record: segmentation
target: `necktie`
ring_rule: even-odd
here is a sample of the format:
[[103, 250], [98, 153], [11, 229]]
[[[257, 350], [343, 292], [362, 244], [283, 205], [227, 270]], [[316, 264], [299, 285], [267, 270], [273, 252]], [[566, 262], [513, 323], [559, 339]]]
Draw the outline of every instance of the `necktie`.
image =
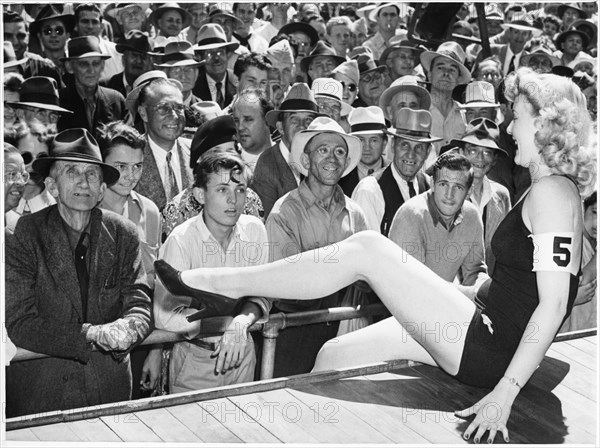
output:
[[166, 157], [167, 165], [167, 183], [165, 191], [167, 199], [167, 202], [171, 200], [174, 196], [176, 196], [178, 192], [178, 188], [173, 168], [171, 164], [172, 154], [172, 150], [167, 153]]
[[75, 250], [75, 263], [76, 271], [80, 288], [80, 292], [82, 304], [83, 316], [83, 320], [87, 321], [88, 290], [89, 280], [89, 276], [87, 268], [86, 255], [88, 247], [88, 234], [84, 231], [81, 235]]
[[369, 175], [373, 174], [374, 170], [375, 169], [368, 169], [368, 170], [367, 174]]
[[245, 46], [248, 50], [252, 51], [251, 47], [250, 46], [249, 39], [251, 38], [252, 34], [250, 34], [246, 37], [243, 37], [238, 34], [234, 32], [233, 35], [240, 43], [240, 45]]
[[409, 181], [408, 183], [409, 195], [411, 198], [415, 196], [416, 194], [416, 192], [412, 181]]
[[515, 69], [515, 59], [516, 55], [513, 54], [513, 55], [509, 64], [507, 74], [506, 72], [505, 76], [514, 71]]
[[216, 91], [217, 89], [216, 96], [216, 101], [223, 110], [224, 107], [224, 98], [222, 92], [222, 83], [220, 82], [216, 82]]
[[25, 204], [23, 208], [22, 215], [24, 215], [31, 214], [31, 210], [28, 201], [25, 201]]

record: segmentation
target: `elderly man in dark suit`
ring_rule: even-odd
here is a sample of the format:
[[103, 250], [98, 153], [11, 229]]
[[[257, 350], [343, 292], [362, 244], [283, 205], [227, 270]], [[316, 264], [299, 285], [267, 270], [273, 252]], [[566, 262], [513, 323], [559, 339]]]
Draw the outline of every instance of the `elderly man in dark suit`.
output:
[[11, 340], [18, 346], [50, 357], [12, 364], [7, 370], [7, 400], [6, 413], [7, 417], [96, 405], [130, 399], [132, 389], [129, 351], [142, 341], [152, 329], [150, 291], [143, 268], [138, 232], [132, 223], [116, 214], [96, 207], [108, 185], [118, 181], [119, 171], [103, 163], [96, 140], [84, 129], [71, 129], [57, 135], [49, 156], [34, 161], [35, 171], [46, 176], [45, 185], [58, 204], [20, 218], [14, 233], [6, 239], [6, 329]]
[[200, 59], [205, 61], [204, 66], [199, 68], [199, 75], [193, 90], [193, 94], [203, 100], [214, 101], [223, 109], [230, 104], [237, 91], [236, 86], [234, 82], [235, 76], [231, 71], [227, 69], [229, 54], [239, 47], [239, 43], [227, 41], [225, 32], [221, 26], [216, 24], [206, 24], [201, 27], [198, 33], [198, 42], [193, 48], [196, 54]]
[[116, 90], [126, 97], [132, 89], [134, 81], [141, 75], [152, 69], [152, 61], [148, 53], [152, 50], [149, 40], [148, 35], [138, 30], [131, 30], [116, 43], [116, 51], [122, 54], [123, 71], [112, 76], [109, 80], [101, 84], [107, 87]]
[[65, 60], [65, 66], [68, 72], [74, 75], [74, 84], [59, 90], [60, 106], [74, 113], [67, 116], [63, 116], [59, 119], [57, 127], [59, 131], [72, 128], [84, 128], [94, 134], [100, 125], [123, 119], [125, 114], [125, 100], [122, 94], [112, 89], [100, 86], [99, 81], [104, 65], [104, 61], [112, 57], [101, 52], [98, 38], [93, 36], [88, 36], [71, 39], [68, 44], [68, 56]]
[[269, 111], [266, 115], [266, 120], [269, 126], [277, 128], [282, 137], [278, 143], [262, 152], [256, 163], [253, 181], [251, 187], [259, 196], [262, 202], [266, 219], [276, 201], [285, 194], [297, 188], [301, 180], [299, 170], [290, 165], [290, 150], [292, 139], [298, 132], [306, 129], [318, 114], [318, 107], [313, 94], [305, 83], [296, 83], [291, 88], [278, 110]]
[[144, 152], [143, 170], [144, 174], [135, 188], [137, 192], [151, 199], [158, 207], [162, 211], [168, 201], [192, 184], [193, 177], [190, 167], [190, 140], [181, 137], [184, 130], [185, 120], [183, 97], [181, 90], [181, 84], [175, 80], [159, 78], [148, 83], [141, 89], [138, 99], [138, 112], [144, 123], [147, 143]]

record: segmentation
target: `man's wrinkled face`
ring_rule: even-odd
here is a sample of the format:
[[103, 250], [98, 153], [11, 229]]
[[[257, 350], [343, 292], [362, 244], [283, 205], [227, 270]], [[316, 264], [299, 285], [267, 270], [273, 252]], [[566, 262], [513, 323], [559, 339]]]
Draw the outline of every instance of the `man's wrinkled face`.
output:
[[509, 28], [506, 35], [508, 42], [513, 53], [517, 54], [521, 52], [526, 44], [532, 37], [532, 32], [530, 31], [517, 29], [513, 28]]
[[74, 75], [75, 83], [86, 88], [93, 89], [98, 86], [101, 74], [104, 68], [104, 60], [99, 57], [86, 57], [81, 59], [76, 59], [68, 62], [66, 66], [68, 71]]
[[387, 66], [391, 73], [398, 77], [407, 75], [411, 74], [415, 66], [415, 61], [414, 56], [412, 51], [407, 49], [398, 49], [391, 52], [388, 56], [385, 62]]
[[138, 110], [142, 119], [145, 123], [149, 134], [155, 141], [173, 142], [182, 134], [185, 121], [185, 116], [183, 106], [183, 96], [181, 91], [172, 85], [160, 85], [155, 87], [153, 92], [147, 98], [144, 105], [140, 106]]
[[405, 139], [401, 137], [395, 136], [393, 143], [394, 151], [393, 164], [402, 177], [406, 180], [412, 180], [416, 175], [423, 165], [428, 155], [431, 146], [429, 143], [421, 142], [416, 142]]
[[201, 52], [201, 59], [205, 60], [205, 69], [208, 74], [215, 79], [219, 79], [225, 75], [227, 68], [228, 51], [224, 48], [216, 48], [218, 49], [207, 50]]
[[360, 91], [360, 98], [370, 104], [378, 104], [378, 100], [385, 90], [385, 79], [384, 74], [379, 71], [374, 71], [369, 73], [361, 74], [359, 83]]
[[492, 60], [481, 62], [479, 66], [479, 71], [476, 80], [481, 81], [485, 81], [491, 83], [495, 88], [499, 85], [503, 78], [502, 76], [501, 69], [498, 63]]
[[300, 61], [310, 53], [311, 47], [311, 42], [309, 36], [302, 32], [294, 32], [290, 34], [290, 43], [297, 48], [296, 64], [299, 64]]
[[123, 55], [122, 59], [124, 67], [125, 75], [133, 79], [135, 79], [144, 73], [152, 69], [152, 64], [150, 56], [145, 53], [135, 52], [137, 51], [126, 50]]
[[472, 164], [474, 172], [474, 177], [480, 179], [484, 177], [493, 167], [496, 163], [497, 157], [497, 150], [488, 147], [476, 145], [467, 142], [461, 152]]
[[338, 183], [349, 161], [348, 156], [348, 149], [345, 140], [339, 134], [325, 132], [318, 134], [310, 140], [302, 156], [302, 161], [303, 165], [308, 171], [309, 183], [314, 183], [326, 186], [332, 186]]
[[102, 29], [102, 23], [101, 18], [99, 13], [95, 11], [81, 11], [79, 14], [79, 18], [77, 22], [77, 28], [79, 36], [93, 36], [100, 37]]
[[536, 72], [541, 74], [546, 73], [550, 73], [552, 69], [552, 62], [548, 56], [542, 55], [532, 55], [529, 59], [527, 66]]
[[281, 134], [284, 142], [289, 149], [294, 136], [299, 132], [307, 129], [307, 128], [317, 115], [309, 112], [290, 112], [282, 114], [282, 121], [277, 123], [277, 127]]
[[497, 115], [497, 109], [493, 107], [470, 107], [465, 110], [465, 114], [466, 124], [477, 118], [485, 118], [495, 122]]
[[165, 69], [168, 77], [169, 78], [178, 80], [183, 85], [182, 92], [185, 94], [192, 91], [193, 88], [199, 75], [199, 71], [198, 67], [194, 66], [178, 66]]
[[29, 34], [26, 29], [25, 22], [17, 22], [15, 23], [3, 23], [4, 31], [4, 40], [12, 43], [15, 53], [17, 59], [23, 59], [24, 53], [27, 49], [29, 40]]
[[338, 64], [335, 59], [331, 56], [316, 56], [311, 62], [308, 70], [308, 74], [313, 80], [319, 78], [328, 77]]
[[260, 102], [257, 97], [253, 97], [243, 98], [236, 103], [232, 113], [234, 119], [237, 132], [238, 140], [244, 149], [249, 152], [254, 153], [266, 147], [270, 140], [270, 132], [265, 120]]
[[460, 73], [458, 64], [445, 57], [438, 57], [433, 60], [431, 67], [431, 82], [433, 87], [438, 90], [447, 91], [452, 91], [457, 86]]
[[44, 48], [51, 51], [57, 51], [64, 50], [66, 45], [67, 39], [71, 36], [67, 32], [64, 23], [60, 20], [54, 19], [50, 19], [43, 22], [38, 36], [43, 45]]
[[392, 117], [395, 124], [395, 115], [403, 108], [409, 108], [413, 110], [417, 110], [422, 109], [420, 97], [412, 91], [400, 91], [393, 97], [388, 106], [387, 111], [388, 117]]
[[134, 5], [126, 8], [118, 14], [117, 18], [117, 22], [122, 26], [124, 35], [131, 30], [141, 30], [142, 28], [145, 17], [144, 12], [140, 6]]
[[78, 162], [56, 161], [53, 167], [59, 171], [52, 176], [53, 172], [45, 181], [49, 191], [56, 200], [59, 206], [59, 210], [62, 209], [68, 212], [80, 212], [92, 210], [102, 198], [106, 189], [106, 184], [103, 182], [101, 169], [98, 165]]
[[340, 101], [330, 98], [320, 96], [316, 96], [315, 100], [318, 106], [319, 112], [326, 115], [330, 118], [337, 122], [339, 122], [341, 118], [341, 105]]

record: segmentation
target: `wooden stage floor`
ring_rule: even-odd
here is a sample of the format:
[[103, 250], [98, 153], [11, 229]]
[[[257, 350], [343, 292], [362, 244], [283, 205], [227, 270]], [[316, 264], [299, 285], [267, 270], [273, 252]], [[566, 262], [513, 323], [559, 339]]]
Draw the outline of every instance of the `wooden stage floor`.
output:
[[[396, 370], [363, 376], [312, 383], [135, 412], [12, 430], [6, 433], [7, 441], [49, 441], [74, 442], [77, 447], [87, 442], [269, 443], [408, 444], [470, 444], [461, 437], [469, 422], [454, 416], [453, 411], [472, 405], [488, 391], [461, 384], [438, 369], [421, 365], [413, 365]], [[514, 405], [509, 423], [511, 443], [572, 444], [598, 446], [597, 359], [597, 336], [553, 344], [541, 366], [519, 395]], [[497, 435], [496, 443], [503, 443]]]

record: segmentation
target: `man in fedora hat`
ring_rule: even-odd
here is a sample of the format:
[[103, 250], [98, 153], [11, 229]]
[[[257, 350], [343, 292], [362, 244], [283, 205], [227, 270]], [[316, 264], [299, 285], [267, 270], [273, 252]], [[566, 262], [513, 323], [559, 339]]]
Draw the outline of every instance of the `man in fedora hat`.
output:
[[[343, 101], [343, 87], [340, 81], [330, 78], [318, 78], [313, 81], [311, 88], [320, 113], [329, 117], [344, 127], [341, 122], [343, 117], [347, 117], [353, 108]], [[346, 126], [348, 131], [350, 126]], [[344, 121], [348, 124], [346, 119]]]
[[238, 48], [240, 44], [233, 42], [228, 42], [223, 28], [219, 25], [210, 23], [202, 26], [198, 34], [198, 43], [192, 48], [200, 59], [205, 61], [204, 66], [200, 67], [198, 79], [193, 90], [194, 95], [203, 100], [215, 101], [222, 109], [230, 104], [236, 92], [233, 72], [228, 69], [228, 60], [231, 52]]
[[101, 76], [101, 79], [108, 79], [117, 74], [123, 71], [123, 68], [120, 56], [116, 49], [116, 44], [102, 36], [103, 26], [102, 10], [98, 4], [92, 3], [81, 3], [75, 9], [75, 15], [77, 36], [81, 37], [88, 36], [92, 36], [98, 38], [99, 51], [107, 56]]
[[587, 48], [589, 41], [589, 36], [584, 32], [579, 29], [572, 27], [558, 35], [555, 41], [555, 45], [558, 50], [554, 54], [559, 57], [561, 61], [561, 65], [568, 66], [568, 64], [574, 60]]
[[144, 123], [146, 131], [145, 136], [147, 142], [144, 152], [143, 176], [135, 188], [137, 192], [151, 199], [158, 207], [161, 212], [167, 202], [190, 185], [192, 181], [192, 174], [189, 163], [190, 157], [190, 140], [182, 137], [186, 121], [181, 84], [175, 80], [159, 78], [144, 84], [140, 91], [138, 101], [138, 112]]
[[328, 44], [322, 41], [318, 41], [316, 45], [309, 55], [303, 58], [300, 64], [301, 70], [308, 75], [309, 85], [311, 84], [314, 79], [328, 77], [338, 65], [346, 61], [345, 57], [341, 57], [336, 54], [335, 49]]
[[155, 64], [155, 67], [164, 71], [169, 79], [175, 79], [182, 84], [182, 89], [184, 105], [189, 106], [202, 100], [191, 93], [196, 84], [199, 74], [199, 68], [201, 64], [195, 57], [194, 52], [190, 43], [184, 40], [176, 40], [168, 43], [165, 47], [164, 55], [160, 64]]
[[298, 70], [302, 69], [307, 71], [301, 67], [302, 60], [309, 55], [319, 40], [318, 32], [313, 27], [306, 23], [300, 22], [293, 22], [285, 25], [280, 28], [277, 35], [284, 35], [289, 37], [289, 41], [293, 48], [296, 56], [295, 63]]
[[393, 129], [384, 131], [392, 137], [393, 158], [391, 164], [386, 168], [362, 179], [355, 189], [352, 197], [362, 209], [367, 220], [368, 228], [387, 236], [394, 216], [401, 205], [411, 198], [429, 189], [430, 184], [428, 178], [421, 170], [432, 149], [432, 143], [441, 139], [431, 135], [432, 121], [431, 115], [428, 111], [403, 108], [397, 114]]
[[379, 106], [379, 100], [385, 89], [385, 77], [387, 70], [387, 66], [378, 66], [370, 55], [365, 53], [354, 57], [357, 61], [360, 75], [358, 100], [352, 105], [355, 107]]
[[563, 25], [563, 29], [569, 29], [574, 21], [581, 19], [587, 19], [588, 17], [587, 13], [582, 9], [582, 3], [565, 3], [558, 6], [556, 14], [562, 21]]
[[485, 118], [476, 118], [470, 122], [464, 135], [459, 139], [451, 141], [452, 146], [458, 148], [458, 152], [466, 157], [473, 164], [474, 180], [467, 197], [477, 208], [484, 224], [484, 235], [485, 259], [489, 275], [493, 273], [495, 261], [491, 248], [491, 240], [498, 226], [511, 209], [510, 195], [506, 187], [489, 179], [487, 175], [494, 166], [501, 153], [508, 156], [508, 152], [498, 145], [500, 133], [499, 126], [494, 122]]
[[383, 51], [379, 60], [380, 65], [387, 65], [389, 77], [393, 81], [403, 76], [411, 75], [412, 76], [422, 76], [422, 73], [418, 73], [415, 69], [419, 62], [419, 56], [422, 50], [402, 36], [395, 36], [390, 39], [390, 46]]
[[529, 53], [525, 55], [521, 58], [521, 66], [528, 67], [540, 74], [551, 72], [553, 67], [555, 67], [561, 64], [560, 58], [556, 57], [553, 53], [552, 49], [544, 44], [542, 43], [529, 49]]
[[493, 85], [485, 81], [474, 81], [470, 83], [458, 85], [452, 92], [453, 98], [458, 104], [459, 109], [463, 112], [465, 125], [477, 118], [485, 118], [498, 123], [502, 122], [503, 118], [500, 112], [500, 105], [495, 98], [495, 89]]
[[395, 115], [403, 108], [407, 107], [414, 110], [429, 110], [431, 103], [431, 96], [424, 86], [425, 83], [418, 77], [407, 75], [397, 79], [384, 91], [379, 100], [379, 105], [383, 112], [385, 117], [392, 122], [396, 121]]
[[121, 54], [122, 62], [124, 68], [123, 72], [116, 74], [107, 81], [104, 85], [119, 92], [126, 97], [131, 90], [134, 82], [140, 75], [152, 69], [152, 62], [148, 53], [152, 50], [149, 40], [148, 35], [139, 30], [133, 30], [127, 32], [124, 37], [120, 38], [116, 45], [117, 52]]
[[291, 85], [295, 71], [295, 60], [292, 48], [288, 40], [283, 39], [277, 42], [268, 48], [265, 55], [272, 65], [268, 72], [269, 91], [269, 95], [275, 107], [278, 108], [283, 100], [285, 94]]
[[4, 40], [11, 42], [16, 60], [21, 62], [16, 66], [25, 79], [34, 76], [44, 76], [54, 78], [59, 86], [62, 86], [62, 82], [61, 75], [58, 69], [52, 61], [37, 54], [28, 51], [29, 39], [30, 35], [26, 24], [22, 16], [13, 11], [3, 11], [3, 24]]
[[11, 365], [7, 370], [7, 417], [84, 407], [130, 399], [132, 386], [130, 364], [128, 353], [152, 331], [150, 291], [143, 268], [138, 232], [134, 224], [97, 207], [107, 187], [119, 179], [119, 170], [102, 162], [99, 148], [93, 136], [84, 129], [78, 128], [64, 131], [57, 135], [48, 157], [35, 160], [34, 170], [46, 176], [45, 184], [57, 203], [38, 212], [20, 218], [13, 235], [6, 240], [6, 327], [12, 341], [18, 346], [50, 357]]
[[37, 37], [42, 47], [42, 51], [41, 55], [51, 60], [61, 71], [61, 75], [65, 74], [63, 62], [60, 59], [65, 56], [66, 48], [66, 44], [72, 33], [75, 25], [75, 18], [73, 14], [65, 14], [58, 9], [56, 5], [50, 4], [43, 7], [39, 12], [35, 20], [30, 26], [30, 34]]
[[150, 21], [154, 26], [157, 32], [157, 36], [172, 37], [179, 37], [182, 30], [190, 25], [191, 19], [189, 12], [179, 6], [179, 4], [172, 2], [168, 2], [157, 7], [152, 13], [149, 18]]
[[41, 124], [47, 133], [52, 134], [56, 133], [57, 129], [57, 123], [60, 116], [66, 114], [70, 115], [73, 112], [59, 105], [59, 94], [56, 82], [53, 78], [45, 77], [32, 77], [27, 79], [22, 83], [19, 95], [19, 101], [13, 102], [7, 102], [7, 104], [15, 109], [18, 118], [30, 128], [36, 128]]
[[382, 110], [376, 106], [371, 106], [366, 108], [356, 108], [351, 111], [348, 117], [348, 121], [351, 127], [350, 134], [358, 137], [361, 142], [361, 158], [356, 168], [346, 176], [341, 179], [339, 183], [347, 197], [352, 197], [353, 192], [360, 180], [376, 172], [384, 169], [388, 165], [382, 155], [386, 147], [388, 141], [388, 137], [385, 131], [389, 124], [384, 117]]
[[101, 52], [99, 38], [92, 36], [72, 38], [68, 43], [68, 55], [64, 58], [66, 71], [73, 75], [74, 80], [73, 84], [59, 90], [60, 106], [74, 113], [68, 116], [64, 115], [58, 120], [58, 127], [60, 131], [71, 128], [84, 128], [94, 134], [100, 125], [122, 119], [125, 115], [125, 100], [122, 94], [113, 89], [98, 85], [104, 68], [104, 61], [112, 57]]
[[395, 36], [399, 21], [409, 14], [412, 8], [402, 3], [385, 3], [376, 7], [369, 12], [369, 21], [377, 23], [377, 31], [374, 36], [365, 41], [363, 45], [371, 49], [373, 54], [374, 59], [379, 60], [383, 52], [389, 45], [390, 39]]
[[[338, 184], [340, 179], [352, 171], [360, 161], [361, 149], [360, 139], [347, 135], [335, 121], [326, 117], [318, 117], [306, 129], [295, 134], [291, 146], [290, 159], [304, 177], [298, 187], [281, 197], [275, 204], [266, 222], [269, 245], [269, 262], [295, 256], [305, 251], [322, 248], [322, 256], [327, 256], [332, 245], [366, 228], [365, 218], [357, 204], [346, 196]], [[313, 367], [317, 352], [324, 343], [337, 334], [338, 325], [325, 323], [286, 329], [278, 338], [275, 357], [274, 377], [306, 373]], [[322, 309], [338, 306], [342, 295], [336, 294], [308, 302], [289, 300], [279, 300], [274, 303], [274, 310], [286, 313]]]
[[256, 165], [252, 186], [253, 190], [258, 194], [263, 204], [266, 218], [276, 201], [286, 193], [298, 187], [301, 179], [297, 169], [291, 166], [290, 153], [291, 142], [297, 133], [306, 129], [318, 114], [318, 106], [311, 91], [305, 83], [296, 83], [290, 89], [279, 109], [271, 111], [266, 114], [267, 124], [272, 127], [276, 127], [281, 135], [281, 139], [278, 143], [264, 151], [259, 158]]
[[360, 77], [357, 60], [350, 60], [352, 61], [347, 61], [337, 66], [332, 72], [331, 77], [337, 80], [342, 84], [343, 90], [342, 100], [347, 104], [352, 105], [358, 96], [358, 89]]
[[460, 284], [452, 285], [473, 300], [480, 286], [489, 279], [484, 258], [483, 227], [480, 214], [475, 205], [466, 200], [474, 176], [471, 162], [464, 156], [450, 152], [439, 156], [433, 168], [433, 180], [431, 189], [410, 199], [401, 206], [393, 219], [388, 237], [410, 255], [417, 259], [443, 279], [452, 284], [460, 274]]
[[118, 3], [115, 7], [107, 12], [107, 15], [115, 19], [119, 26], [124, 37], [129, 32], [134, 30], [143, 31], [147, 30], [146, 23], [146, 12], [148, 9], [148, 4], [144, 3]]
[[441, 44], [436, 51], [424, 51], [420, 56], [421, 64], [426, 73], [431, 86], [430, 90], [432, 103], [429, 109], [432, 117], [432, 132], [443, 139], [434, 145], [435, 151], [430, 154], [430, 159], [427, 164], [427, 168], [433, 162], [439, 153], [441, 147], [452, 139], [463, 134], [465, 127], [464, 122], [457, 103], [452, 99], [452, 91], [459, 84], [467, 84], [471, 79], [471, 75], [464, 64], [466, 56], [464, 51], [460, 45], [452, 40]]

